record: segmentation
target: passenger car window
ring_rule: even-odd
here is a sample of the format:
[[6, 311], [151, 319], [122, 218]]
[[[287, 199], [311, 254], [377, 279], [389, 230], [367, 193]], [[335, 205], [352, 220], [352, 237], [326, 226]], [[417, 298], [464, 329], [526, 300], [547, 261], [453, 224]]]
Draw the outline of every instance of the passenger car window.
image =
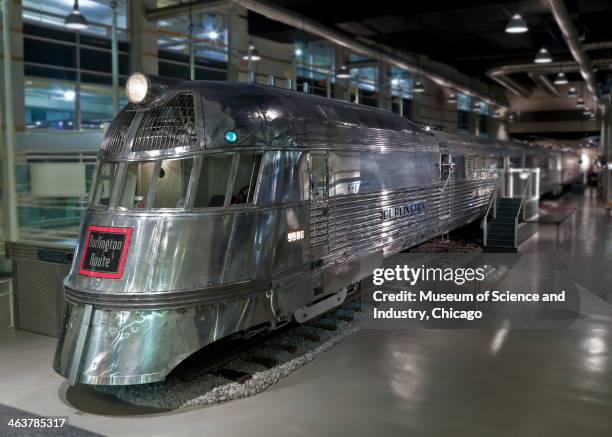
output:
[[155, 161], [148, 162], [134, 162], [128, 164], [119, 203], [119, 208], [134, 209], [144, 209], [151, 184], [152, 177], [155, 167]]
[[239, 162], [233, 187], [233, 193], [231, 201], [232, 204], [246, 204], [253, 203], [262, 155], [258, 154], [251, 155], [241, 154], [239, 158]]
[[194, 201], [193, 208], [220, 207], [224, 206], [230, 171], [232, 165], [233, 155], [222, 155], [218, 156], [206, 156], [203, 160]]
[[151, 207], [154, 208], [184, 208], [190, 178], [193, 165], [193, 157], [186, 159], [171, 159], [162, 161], [160, 169], [157, 175], [157, 179], [153, 201]]
[[107, 162], [101, 164], [96, 184], [96, 186], [92, 202], [93, 206], [102, 206], [108, 208], [113, 189], [115, 176], [117, 167], [117, 163], [111, 163]]

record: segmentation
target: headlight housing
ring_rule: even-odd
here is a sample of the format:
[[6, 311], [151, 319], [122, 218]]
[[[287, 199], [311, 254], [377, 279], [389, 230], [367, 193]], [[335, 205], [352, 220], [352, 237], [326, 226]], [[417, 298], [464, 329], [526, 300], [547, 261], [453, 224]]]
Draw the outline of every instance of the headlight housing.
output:
[[126, 93], [127, 97], [130, 102], [135, 104], [139, 104], [143, 103], [146, 99], [151, 89], [151, 83], [148, 77], [143, 73], [138, 72], [131, 75], [128, 79], [126, 85]]

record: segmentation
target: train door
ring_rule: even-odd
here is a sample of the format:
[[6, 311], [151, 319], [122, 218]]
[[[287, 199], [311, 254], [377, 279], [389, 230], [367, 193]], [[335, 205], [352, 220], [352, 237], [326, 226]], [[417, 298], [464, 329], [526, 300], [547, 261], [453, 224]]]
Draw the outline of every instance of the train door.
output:
[[439, 216], [441, 229], [445, 230], [445, 224], [451, 220], [451, 215], [454, 192], [454, 166], [449, 148], [448, 147], [440, 148], [440, 180], [441, 184], [440, 189], [440, 207]]
[[328, 235], [328, 207], [329, 185], [329, 170], [328, 166], [327, 153], [323, 152], [321, 153], [311, 153], [310, 158], [310, 239], [311, 258], [315, 263], [324, 256], [328, 251], [329, 240]]

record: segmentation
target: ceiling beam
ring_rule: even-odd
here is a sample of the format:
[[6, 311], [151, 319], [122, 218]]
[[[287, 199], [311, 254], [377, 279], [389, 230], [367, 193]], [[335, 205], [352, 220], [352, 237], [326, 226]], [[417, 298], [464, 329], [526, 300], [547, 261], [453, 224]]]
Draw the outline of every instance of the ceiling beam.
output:
[[567, 45], [574, 59], [580, 67], [580, 72], [595, 103], [598, 103], [597, 90], [597, 86], [593, 70], [591, 66], [590, 60], [583, 48], [578, 33], [566, 8], [563, 0], [548, 0], [549, 7], [559, 27]]
[[559, 92], [555, 85], [550, 81], [546, 75], [539, 73], [530, 72], [528, 75], [535, 83], [539, 85], [543, 88], [551, 95], [555, 96], [559, 96]]
[[[534, 72], [532, 73], [551, 74], [561, 72], [580, 72], [580, 67], [576, 62], [570, 61], [565, 61], [563, 62], [556, 62], [545, 64], [537, 64], [533, 63], [508, 65], [493, 68], [487, 71], [486, 73], [489, 77], [497, 75], [504, 75], [525, 73]], [[612, 63], [612, 58], [603, 58], [593, 61], [592, 62], [592, 66], [598, 68], [608, 68]]]
[[496, 74], [489, 77], [504, 87], [512, 93], [520, 97], [528, 97], [531, 93], [524, 87], [514, 80], [504, 74]]

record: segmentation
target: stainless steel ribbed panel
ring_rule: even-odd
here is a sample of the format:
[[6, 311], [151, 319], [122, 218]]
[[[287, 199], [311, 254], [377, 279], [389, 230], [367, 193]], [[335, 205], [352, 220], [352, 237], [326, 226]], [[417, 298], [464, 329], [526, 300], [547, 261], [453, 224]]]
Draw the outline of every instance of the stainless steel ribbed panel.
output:
[[7, 256], [13, 261], [15, 278], [15, 292], [16, 324], [17, 328], [50, 336], [58, 336], [65, 305], [63, 290], [63, 280], [69, 272], [72, 250], [68, 247], [30, 242], [9, 242], [7, 246]]
[[68, 274], [69, 266], [21, 260], [15, 263], [17, 328], [54, 337], [58, 337], [64, 306], [62, 279]]
[[193, 93], [189, 91], [182, 91], [166, 101], [161, 102], [146, 111], [136, 133], [131, 152], [142, 152], [192, 146], [197, 144], [196, 126], [195, 122]]
[[131, 105], [129, 105], [121, 111], [111, 124], [103, 140], [101, 148], [102, 153], [111, 155], [121, 153], [128, 145], [128, 139], [127, 134], [136, 114]]

